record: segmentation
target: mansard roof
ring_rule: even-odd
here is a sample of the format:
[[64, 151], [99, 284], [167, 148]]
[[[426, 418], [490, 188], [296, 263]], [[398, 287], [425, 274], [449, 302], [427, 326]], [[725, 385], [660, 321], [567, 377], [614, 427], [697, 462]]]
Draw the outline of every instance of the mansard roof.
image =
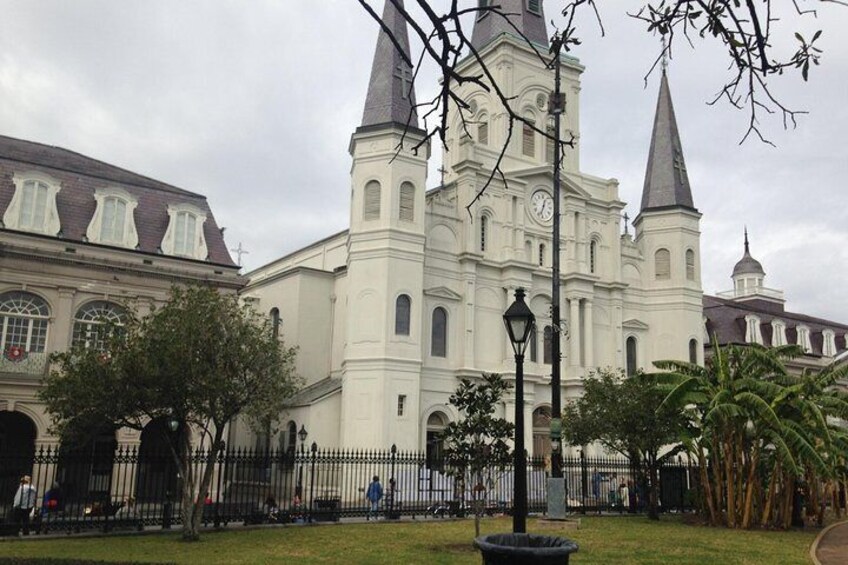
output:
[[14, 175], [40, 171], [59, 181], [61, 188], [57, 196], [57, 206], [61, 227], [60, 236], [63, 240], [87, 243], [86, 232], [96, 209], [95, 190], [118, 187], [139, 201], [134, 216], [138, 239], [137, 251], [157, 254], [169, 224], [168, 205], [190, 204], [208, 215], [204, 225], [204, 235], [208, 251], [208, 262], [229, 267], [236, 267], [228, 251], [222, 235], [205, 197], [66, 149], [0, 135], [0, 214], [7, 209], [15, 192]]
[[672, 207], [695, 209], [685, 163], [666, 73], [663, 70], [655, 115], [651, 143], [643, 190], [641, 205], [642, 212], [654, 209], [664, 209]]
[[508, 34], [518, 37], [522, 35], [533, 43], [548, 48], [549, 40], [545, 23], [543, 0], [539, 0], [539, 13], [531, 12], [528, 0], [495, 0], [487, 4], [500, 6], [502, 15], [491, 12], [487, 13], [481, 12], [477, 14], [473, 30], [471, 44], [477, 51], [502, 34]]
[[361, 127], [370, 127], [388, 124], [397, 124], [418, 127], [418, 120], [415, 104], [412, 67], [407, 61], [411, 61], [407, 26], [406, 21], [393, 2], [403, 8], [403, 0], [385, 0], [384, 12], [381, 19], [405, 55], [406, 61], [387, 32], [381, 27], [377, 40]]
[[785, 322], [788, 343], [796, 343], [796, 328], [800, 325], [806, 326], [810, 330], [813, 355], [821, 355], [823, 347], [822, 331], [832, 330], [836, 336], [836, 345], [838, 354], [848, 349], [848, 344], [845, 340], [848, 333], [848, 325], [808, 315], [785, 311], [782, 306], [771, 301], [761, 300], [736, 301], [708, 295], [703, 296], [703, 308], [711, 343], [714, 333], [721, 345], [733, 343], [741, 344], [746, 342], [746, 328], [745, 317], [751, 315], [757, 316], [760, 320], [763, 336], [767, 344], [771, 344], [771, 323], [776, 320]]

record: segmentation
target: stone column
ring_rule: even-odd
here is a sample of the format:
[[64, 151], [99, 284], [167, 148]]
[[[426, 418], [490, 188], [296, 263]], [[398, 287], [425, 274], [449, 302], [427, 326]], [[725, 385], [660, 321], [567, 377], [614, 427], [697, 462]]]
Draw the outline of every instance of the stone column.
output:
[[569, 300], [570, 310], [569, 325], [570, 351], [569, 349], [570, 366], [577, 367], [581, 366], [580, 352], [581, 348], [580, 323], [579, 310], [579, 299], [574, 297]]

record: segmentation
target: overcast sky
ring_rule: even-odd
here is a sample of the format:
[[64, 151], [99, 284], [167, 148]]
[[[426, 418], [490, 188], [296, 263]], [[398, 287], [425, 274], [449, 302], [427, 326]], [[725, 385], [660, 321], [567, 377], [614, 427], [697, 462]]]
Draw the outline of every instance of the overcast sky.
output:
[[[269, 1], [155, 0], [117, 2], [109, 0], [0, 1], [0, 134], [68, 148], [207, 196], [231, 249], [241, 242], [250, 253], [242, 259], [248, 270], [347, 227], [349, 198], [349, 136], [360, 121], [378, 27], [354, 0]], [[848, 211], [844, 199], [848, 170], [845, 130], [848, 120], [848, 9], [823, 5], [817, 19], [786, 17], [777, 29], [811, 33], [822, 27], [823, 60], [805, 84], [796, 73], [772, 80], [773, 92], [789, 107], [808, 110], [794, 130], [784, 131], [780, 118], [765, 118], [762, 127], [776, 148], [751, 140], [740, 146], [748, 118], [725, 104], [706, 105], [729, 73], [723, 50], [707, 42], [677, 45], [668, 73], [695, 203], [701, 212], [703, 288], [707, 294], [729, 289], [731, 269], [742, 253], [742, 226], [748, 225], [753, 255], [764, 264], [767, 286], [785, 291], [790, 310], [848, 323]], [[590, 19], [581, 23], [582, 46], [574, 53], [586, 67], [581, 88], [581, 167], [586, 173], [619, 179], [621, 195], [632, 218], [638, 211], [658, 86], [658, 75], [643, 81], [660, 44], [624, 13], [639, 2], [599, 2], [607, 36], [602, 39]], [[419, 81], [419, 100], [434, 90], [435, 79], [425, 74]], [[557, 20], [554, 7], [564, 0], [546, 1], [547, 17]], [[774, 41], [782, 53], [795, 48], [788, 39]], [[438, 167], [442, 152], [435, 149], [430, 171]], [[436, 186], [439, 175], [431, 174], [428, 186]], [[380, 12], [383, 0], [370, 0]], [[437, 9], [448, 1], [433, 0]]]

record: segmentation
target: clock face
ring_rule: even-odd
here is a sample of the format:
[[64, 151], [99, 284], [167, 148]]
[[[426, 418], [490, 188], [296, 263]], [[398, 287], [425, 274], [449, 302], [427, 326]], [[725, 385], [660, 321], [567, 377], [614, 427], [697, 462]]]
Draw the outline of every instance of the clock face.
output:
[[552, 197], [546, 192], [542, 190], [538, 190], [531, 196], [531, 210], [533, 214], [538, 220], [546, 222], [550, 221], [552, 219], [554, 210], [553, 211], [554, 205]]

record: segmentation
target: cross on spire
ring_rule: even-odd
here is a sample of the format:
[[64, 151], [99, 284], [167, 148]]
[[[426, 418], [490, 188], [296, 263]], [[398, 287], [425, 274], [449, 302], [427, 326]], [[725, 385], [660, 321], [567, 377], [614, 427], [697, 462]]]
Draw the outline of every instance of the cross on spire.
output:
[[624, 233], [625, 235], [629, 235], [628, 226], [628, 222], [630, 218], [626, 211], [623, 215], [624, 223]]
[[442, 164], [442, 166], [436, 170], [441, 174], [441, 184], [443, 187], [444, 183], [445, 175], [447, 171], [444, 167]]
[[242, 265], [242, 256], [250, 253], [242, 246], [242, 242], [239, 242], [238, 246], [229, 250], [237, 255], [237, 263], [240, 268]]
[[686, 184], [687, 178], [686, 174], [687, 170], [681, 153], [678, 150], [675, 154], [675, 156], [673, 165], [678, 174], [681, 184]]
[[402, 90], [401, 95], [403, 99], [408, 99], [410, 90], [413, 83], [413, 77], [409, 68], [404, 65], [399, 65], [393, 76], [401, 80], [401, 88]]

